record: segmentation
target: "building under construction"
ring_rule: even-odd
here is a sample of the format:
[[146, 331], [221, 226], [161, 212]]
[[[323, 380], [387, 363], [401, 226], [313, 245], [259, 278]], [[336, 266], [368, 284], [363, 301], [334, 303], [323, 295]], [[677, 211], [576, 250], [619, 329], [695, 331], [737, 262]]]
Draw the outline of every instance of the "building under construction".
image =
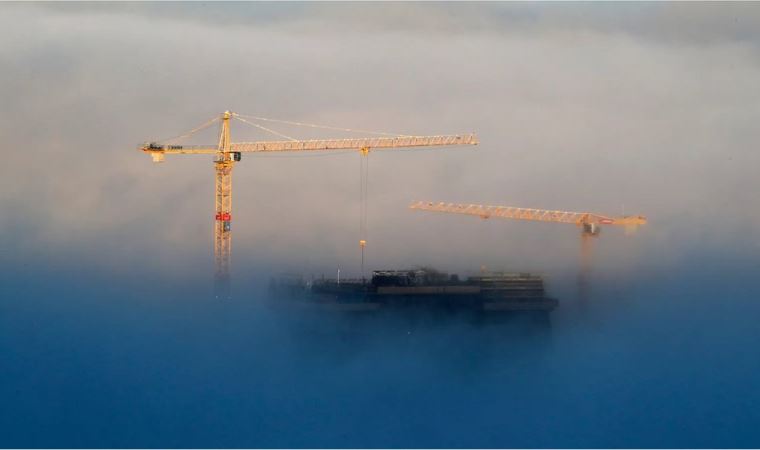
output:
[[558, 301], [546, 295], [543, 277], [534, 274], [496, 272], [484, 273], [462, 279], [457, 275], [444, 273], [429, 268], [412, 270], [382, 270], [374, 271], [370, 280], [317, 279], [306, 282], [299, 276], [285, 276], [273, 279], [270, 285], [273, 301], [294, 304], [317, 310], [353, 312], [368, 312], [381, 310], [406, 311], [417, 309], [457, 312], [464, 311], [485, 314], [516, 312], [535, 312], [548, 313], [558, 306]]

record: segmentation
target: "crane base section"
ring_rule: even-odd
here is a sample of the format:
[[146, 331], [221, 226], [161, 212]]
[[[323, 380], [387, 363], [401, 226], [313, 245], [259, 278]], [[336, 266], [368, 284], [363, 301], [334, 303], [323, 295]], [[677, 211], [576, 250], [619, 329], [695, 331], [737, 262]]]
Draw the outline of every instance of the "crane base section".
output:
[[549, 312], [558, 306], [558, 300], [547, 296], [544, 287], [544, 281], [541, 276], [523, 273], [491, 273], [472, 276], [462, 280], [456, 275], [451, 275], [431, 269], [412, 270], [388, 270], [374, 271], [370, 280], [350, 280], [318, 279], [306, 281], [301, 276], [284, 276], [270, 280], [270, 290], [272, 302], [299, 306], [305, 309], [352, 313], [367, 313], [381, 310], [407, 312], [432, 311], [469, 312], [488, 315], [503, 313], [530, 312]]

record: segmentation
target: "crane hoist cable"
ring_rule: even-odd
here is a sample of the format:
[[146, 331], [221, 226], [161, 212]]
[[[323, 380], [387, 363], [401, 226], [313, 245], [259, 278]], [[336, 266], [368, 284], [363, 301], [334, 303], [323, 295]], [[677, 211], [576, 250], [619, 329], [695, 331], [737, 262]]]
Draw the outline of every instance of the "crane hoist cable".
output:
[[[369, 165], [369, 148], [364, 147], [360, 149], [360, 175], [359, 179], [360, 183], [359, 194], [360, 211], [359, 220], [359, 242], [361, 255], [360, 268], [362, 279], [365, 280], [365, 272], [364, 268], [365, 254], [365, 248], [367, 243], [368, 189]], [[362, 130], [357, 130], [346, 128], [334, 127], [298, 122], [277, 120], [254, 116], [250, 116], [233, 113], [232, 117], [242, 122], [253, 126], [270, 133], [283, 138], [296, 141], [291, 137], [243, 118], [246, 117], [255, 120], [283, 123], [294, 125], [345, 131], [395, 136], [402, 136], [395, 134]]]
[[359, 168], [360, 172], [360, 206], [359, 229], [359, 242], [361, 253], [361, 265], [360, 265], [362, 280], [365, 280], [364, 262], [365, 258], [365, 249], [367, 242], [367, 223], [368, 201], [368, 188], [369, 166], [369, 148], [365, 147], [360, 150], [360, 164]]
[[[365, 257], [364, 252], [367, 241], [367, 223], [368, 201], [369, 148], [362, 148], [360, 151], [360, 179], [359, 200], [360, 206], [359, 229], [359, 241], [361, 256], [360, 268], [362, 279], [365, 279], [364, 262]], [[361, 131], [366, 133], [383, 134], [385, 135], [389, 133], [375, 132], [371, 132], [364, 130], [355, 130], [344, 128], [331, 127], [288, 121], [281, 121], [252, 116], [243, 116], [258, 120], [266, 120], [274, 122], [280, 122], [304, 126], [308, 126], [318, 128], [339, 129], [345, 131]], [[232, 117], [240, 121], [258, 128], [280, 137], [294, 141], [295, 139], [259, 124], [246, 120], [239, 114], [233, 114]]]
[[[360, 268], [362, 279], [365, 280], [364, 260], [365, 262], [365, 249], [367, 244], [368, 212], [368, 189], [369, 167], [369, 148], [360, 148], [359, 182], [360, 180], [359, 195], [360, 210], [359, 217], [359, 226]], [[294, 140], [288, 136], [270, 129], [259, 124], [245, 120], [248, 119], [285, 124], [305, 127], [371, 134], [398, 137], [409, 137], [401, 134], [329, 126], [300, 122], [266, 118], [258, 116], [245, 115], [233, 113], [233, 117], [240, 121], [254, 126], [258, 128], [284, 138]]]

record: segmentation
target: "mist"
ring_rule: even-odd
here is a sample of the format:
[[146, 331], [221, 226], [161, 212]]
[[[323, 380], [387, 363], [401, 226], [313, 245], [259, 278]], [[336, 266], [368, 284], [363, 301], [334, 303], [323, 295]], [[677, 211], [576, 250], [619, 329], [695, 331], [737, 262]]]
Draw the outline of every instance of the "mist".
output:
[[[92, 4], [0, 4], [0, 133], [4, 149], [0, 185], [0, 447], [758, 447], [758, 298], [757, 271], [760, 261], [760, 214], [756, 205], [760, 103], [760, 7], [753, 4], [292, 3]], [[210, 157], [178, 156], [156, 165], [136, 147], [144, 141], [178, 135], [228, 109], [242, 114], [411, 135], [478, 133], [479, 147], [370, 152], [367, 265], [369, 270], [429, 266], [465, 276], [486, 269], [543, 273], [551, 296], [561, 301], [549, 328], [530, 333], [513, 323], [479, 326], [457, 319], [379, 320], [283, 313], [270, 307], [269, 278], [285, 272], [312, 277], [359, 276], [359, 155], [245, 155], [234, 171], [232, 300], [213, 300], [213, 172]], [[422, 213], [406, 209], [416, 199], [648, 216], [650, 222], [631, 235], [607, 226], [595, 241], [591, 297], [584, 303], [576, 297], [580, 233], [576, 227]], [[235, 121], [232, 141], [275, 138]], [[297, 138], [349, 135], [271, 126]], [[215, 143], [215, 128], [196, 135], [190, 143]]]

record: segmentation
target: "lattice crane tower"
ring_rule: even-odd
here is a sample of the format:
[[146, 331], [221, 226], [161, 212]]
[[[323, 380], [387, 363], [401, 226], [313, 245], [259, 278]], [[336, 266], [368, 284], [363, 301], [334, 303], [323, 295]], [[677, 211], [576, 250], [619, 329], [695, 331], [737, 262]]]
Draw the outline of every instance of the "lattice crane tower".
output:
[[[144, 152], [150, 154], [154, 162], [163, 162], [166, 155], [203, 154], [214, 155], [215, 181], [214, 249], [215, 261], [215, 281], [217, 296], [229, 296], [231, 254], [232, 192], [232, 171], [235, 163], [240, 161], [242, 153], [297, 152], [305, 152], [339, 150], [358, 150], [364, 159], [371, 150], [407, 148], [412, 147], [433, 147], [457, 145], [476, 145], [479, 141], [474, 133], [458, 135], [420, 136], [392, 135], [388, 133], [367, 132], [385, 137], [298, 140], [277, 132], [257, 123], [246, 120], [245, 118], [318, 128], [357, 132], [366, 131], [262, 118], [225, 111], [221, 116], [214, 118], [184, 135], [161, 142], [147, 142], [138, 148]], [[244, 142], [231, 143], [230, 122], [231, 117], [277, 135], [288, 140]], [[168, 142], [185, 138], [217, 122], [221, 121], [221, 129], [217, 145], [175, 145]], [[367, 241], [360, 235], [360, 244], [362, 251]]]

